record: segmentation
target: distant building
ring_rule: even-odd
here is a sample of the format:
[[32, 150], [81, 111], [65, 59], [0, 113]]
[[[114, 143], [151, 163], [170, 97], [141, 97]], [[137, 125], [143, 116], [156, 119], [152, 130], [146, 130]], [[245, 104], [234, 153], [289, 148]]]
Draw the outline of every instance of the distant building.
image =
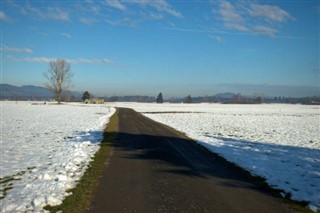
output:
[[87, 104], [104, 104], [104, 99], [102, 98], [95, 98], [93, 99], [86, 99], [85, 102]]

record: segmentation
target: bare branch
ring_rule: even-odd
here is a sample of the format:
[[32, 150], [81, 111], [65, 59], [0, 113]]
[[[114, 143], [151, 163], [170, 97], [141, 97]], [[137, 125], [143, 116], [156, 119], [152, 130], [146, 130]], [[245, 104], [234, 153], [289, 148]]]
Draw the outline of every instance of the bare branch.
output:
[[50, 62], [48, 72], [44, 73], [44, 77], [46, 78], [48, 82], [44, 85], [53, 93], [56, 100], [60, 105], [62, 97], [62, 93], [64, 90], [68, 90], [71, 86], [71, 82], [73, 75], [70, 64], [65, 60], [63, 59], [58, 59]]

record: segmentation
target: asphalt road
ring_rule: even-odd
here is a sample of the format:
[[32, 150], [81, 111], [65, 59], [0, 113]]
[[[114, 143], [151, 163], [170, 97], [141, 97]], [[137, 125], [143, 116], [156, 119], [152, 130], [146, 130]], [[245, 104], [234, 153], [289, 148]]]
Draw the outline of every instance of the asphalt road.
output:
[[296, 212], [282, 200], [271, 195], [268, 191], [253, 183], [252, 178], [227, 163], [186, 137], [170, 128], [155, 122], [130, 109], [120, 108], [119, 113], [119, 131], [112, 149], [112, 153], [98, 189], [89, 211], [90, 212], [189, 212], [212, 212], [219, 213], [238, 212], [245, 213], [252, 212], [256, 213], [269, 212]]

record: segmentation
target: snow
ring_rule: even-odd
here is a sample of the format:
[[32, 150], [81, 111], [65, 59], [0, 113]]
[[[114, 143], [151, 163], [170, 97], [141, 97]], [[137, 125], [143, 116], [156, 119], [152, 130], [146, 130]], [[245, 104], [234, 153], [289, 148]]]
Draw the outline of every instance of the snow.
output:
[[[0, 199], [0, 212], [43, 212], [43, 205], [59, 205], [68, 194], [67, 189], [73, 188], [81, 177], [92, 157], [99, 148], [99, 142], [102, 136], [102, 130], [110, 117], [114, 112], [116, 106], [132, 108], [161, 123], [165, 124], [185, 133], [200, 144], [249, 171], [254, 175], [264, 177], [270, 186], [284, 191], [283, 195], [290, 193], [293, 200], [310, 202], [308, 207], [316, 212], [320, 210], [320, 107], [314, 106], [273, 104], [267, 105], [233, 105], [211, 104], [156, 104], [116, 103], [101, 105], [68, 104], [59, 106], [51, 105], [32, 104], [27, 102], [1, 102], [1, 136]], [[154, 114], [149, 112], [159, 112]]]
[[59, 205], [68, 194], [66, 191], [74, 187], [83, 174], [96, 151], [99, 149], [99, 143], [102, 137], [103, 130], [110, 116], [115, 112], [114, 108], [103, 105], [68, 104], [60, 105], [44, 105], [39, 103], [17, 102], [1, 102], [1, 145], [0, 149], [1, 157], [0, 180], [0, 212], [44, 212], [43, 207], [47, 205]]
[[116, 103], [115, 106], [129, 107], [141, 112], [146, 116], [158, 122], [165, 124], [185, 133], [203, 146], [251, 172], [252, 174], [266, 178], [267, 183], [273, 188], [283, 190], [283, 196], [290, 194], [292, 199], [298, 201], [305, 201], [309, 202], [308, 207], [315, 211], [320, 211], [320, 106], [315, 106], [278, 104], [252, 105], [195, 104], [149, 104], [127, 103]]

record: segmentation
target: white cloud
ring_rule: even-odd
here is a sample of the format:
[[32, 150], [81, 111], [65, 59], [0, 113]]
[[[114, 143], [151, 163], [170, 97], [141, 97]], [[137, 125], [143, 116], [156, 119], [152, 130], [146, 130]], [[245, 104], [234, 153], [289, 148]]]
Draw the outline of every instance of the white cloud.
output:
[[[164, 27], [161, 29], [191, 33], [196, 33], [215, 34], [219, 34], [235, 35], [250, 36], [261, 35], [268, 36], [276, 38], [295, 39], [300, 39], [305, 40], [311, 38], [293, 36], [281, 35], [277, 34], [278, 30], [273, 28], [269, 28], [264, 26], [254, 26], [247, 32], [237, 31], [233, 31], [223, 30], [216, 28], [206, 30], [204, 29], [181, 28], [176, 27], [172, 26], [174, 27]], [[217, 41], [218, 42], [219, 38], [209, 35], [208, 37]], [[221, 37], [219, 36], [222, 40], [223, 43], [224, 39]]]
[[4, 45], [2, 45], [1, 48], [1, 52], [8, 52], [23, 53], [29, 54], [33, 53], [32, 49], [28, 48], [21, 48], [11, 47]]
[[108, 59], [91, 59], [82, 58], [78, 59], [66, 59], [69, 63], [76, 64], [84, 64], [82, 63], [91, 64], [108, 64], [112, 63], [112, 61]]
[[[218, 29], [201, 29], [183, 28], [173, 27], [175, 26], [171, 27], [165, 27], [162, 29], [177, 31], [183, 32], [196, 33], [204, 33], [209, 34], [207, 33], [214, 34], [221, 34], [238, 35], [251, 35], [251, 33], [249, 32], [244, 32], [230, 31]], [[210, 36], [209, 37], [210, 39]]]
[[149, 16], [150, 19], [155, 20], [163, 20], [164, 19], [164, 15], [160, 14], [151, 13]]
[[126, 10], [126, 8], [120, 1], [116, 0], [105, 0], [105, 4], [110, 7], [111, 7], [121, 10]]
[[99, 21], [95, 20], [97, 19], [87, 18], [82, 17], [81, 19], [80, 17], [80, 22], [86, 25], [91, 25]]
[[269, 21], [280, 22], [284, 22], [290, 19], [293, 19], [293, 17], [287, 12], [280, 8], [276, 6], [267, 5], [255, 4], [251, 4], [249, 11], [249, 14], [252, 16], [256, 17], [263, 18]]
[[60, 8], [56, 7], [38, 8], [31, 6], [30, 2], [28, 5], [22, 6], [19, 4], [15, 4], [15, 8], [16, 7], [19, 9], [20, 13], [27, 16], [31, 16], [43, 19], [57, 20], [60, 21], [70, 21], [69, 14], [67, 11], [63, 10]]
[[46, 17], [49, 19], [64, 21], [70, 21], [68, 12], [65, 11], [59, 8], [55, 7], [48, 7], [47, 10], [47, 14], [43, 16]]
[[83, 1], [79, 1], [79, 3], [75, 3], [77, 4], [73, 5], [73, 9], [79, 14], [87, 14], [94, 15], [96, 16], [101, 15], [101, 11], [102, 9], [100, 5], [96, 2], [91, 1], [87, 1], [84, 3]]
[[270, 36], [274, 36], [277, 32], [277, 30], [269, 27], [261, 26], [256, 26], [253, 28], [253, 32], [257, 34]]
[[226, 24], [225, 22], [225, 27], [231, 30], [243, 31], [244, 32], [249, 31], [249, 30], [243, 23], [231, 22], [227, 22]]
[[283, 23], [289, 20], [295, 20], [289, 13], [277, 6], [265, 5], [243, 1], [237, 2], [236, 1], [232, 2], [224, 0], [222, 1], [214, 2], [213, 5], [218, 6], [219, 9], [213, 8], [212, 12], [216, 15], [216, 19], [222, 21], [224, 28], [240, 32], [244, 32], [252, 34], [268, 36], [274, 36], [280, 31], [276, 28], [282, 27], [278, 23]]
[[136, 4], [145, 7], [150, 7], [155, 9], [161, 12], [165, 12], [169, 14], [178, 18], [182, 18], [183, 17], [181, 13], [173, 9], [172, 7], [167, 1], [163, 0], [131, 0], [133, 1], [128, 1], [128, 3]]
[[9, 22], [14, 22], [14, 20], [10, 17], [3, 11], [0, 10], [0, 21]]
[[[124, 25], [136, 27], [140, 23], [147, 20], [164, 20], [166, 13], [177, 18], [183, 18], [182, 14], [176, 10], [165, 0], [105, 0], [103, 3], [109, 7], [115, 8], [119, 10], [126, 11], [123, 17], [117, 17], [115, 20], [109, 17], [104, 19], [108, 24], [115, 26]], [[130, 6], [136, 10], [132, 12]], [[86, 23], [86, 20], [81, 21]]]
[[99, 15], [101, 10], [101, 9], [97, 4], [96, 6], [93, 2], [93, 4], [91, 4], [89, 8], [90, 8], [91, 12], [97, 15]]
[[118, 20], [114, 20], [108, 19], [104, 20], [107, 21], [105, 22], [113, 26], [118, 26], [125, 25], [134, 27], [138, 25], [140, 21], [138, 20], [134, 20], [130, 18], [125, 18]]
[[8, 18], [4, 12], [2, 11], [0, 11], [0, 20], [6, 20]]
[[226, 1], [222, 1], [220, 5], [219, 14], [220, 12], [221, 17], [225, 24], [225, 28], [226, 26], [229, 30], [230, 29], [241, 31], [248, 31], [248, 29], [245, 25], [245, 21], [243, 17], [241, 15], [230, 2]]
[[56, 60], [53, 58], [41, 57], [25, 58], [18, 58], [11, 56], [9, 57], [8, 57], [11, 61], [20, 62], [25, 62], [40, 63], [49, 63], [51, 61]]
[[219, 43], [223, 42], [223, 38], [219, 36], [209, 35], [208, 36], [209, 38], [214, 40]]
[[158, 1], [152, 1], [152, 3], [153, 4], [149, 5], [155, 8], [159, 11], [163, 11], [168, 13], [169, 14], [178, 18], [182, 18], [182, 14], [179, 12], [173, 9], [172, 9], [171, 5], [170, 5], [164, 0], [160, 0]]
[[[72, 64], [111, 64], [112, 62], [111, 60], [107, 59], [92, 59], [80, 58], [78, 59], [64, 59], [67, 61]], [[58, 58], [41, 57], [23, 58], [18, 58], [11, 56], [9, 57], [8, 57], [11, 61], [20, 62], [39, 63], [48, 63], [57, 59]]]
[[234, 6], [229, 2], [225, 1], [222, 1], [220, 7], [220, 11], [219, 9], [222, 19], [227, 22], [242, 22], [244, 21], [242, 16], [236, 11]]
[[68, 38], [72, 38], [72, 36], [70, 34], [62, 32], [61, 34], [60, 32], [60, 35], [65, 37]]
[[[54, 4], [42, 2], [38, 3], [31, 1], [26, 1], [18, 3], [14, 1], [8, 0], [8, 5], [13, 8], [21, 14], [31, 19], [38, 20], [53, 20], [65, 22], [69, 22], [76, 18], [78, 22], [88, 25], [92, 25], [96, 23], [102, 23], [107, 21], [105, 20], [112, 20], [114, 26], [120, 24], [130, 26], [136, 26], [140, 23], [148, 20], [155, 21], [164, 20], [168, 16], [172, 16], [178, 18], [183, 18], [182, 14], [177, 10], [174, 7], [168, 0], [104, 0], [100, 1], [92, 0], [86, 0], [82, 2], [70, 2], [70, 4], [66, 4], [58, 2]], [[2, 19], [7, 15], [3, 13], [0, 13]], [[118, 20], [120, 21], [113, 21]]]

